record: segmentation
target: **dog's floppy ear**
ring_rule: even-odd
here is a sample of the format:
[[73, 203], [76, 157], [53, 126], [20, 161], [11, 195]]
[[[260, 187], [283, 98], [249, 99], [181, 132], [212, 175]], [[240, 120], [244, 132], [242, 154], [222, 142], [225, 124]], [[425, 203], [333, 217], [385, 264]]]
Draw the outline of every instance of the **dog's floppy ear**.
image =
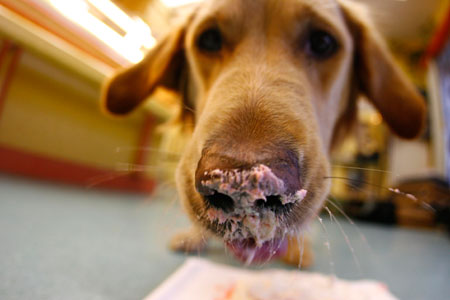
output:
[[355, 48], [355, 71], [356, 81], [360, 90], [374, 105], [379, 111], [393, 132], [404, 138], [413, 138], [419, 135], [425, 123], [426, 111], [426, 106], [424, 100], [413, 85], [402, 71], [396, 64], [388, 49], [386, 44], [380, 35], [368, 21], [369, 17], [364, 8], [348, 1], [341, 1], [341, 5], [343, 12], [354, 38]]
[[184, 49], [184, 36], [186, 25], [184, 24], [173, 31], [155, 46], [145, 57], [141, 62], [130, 67], [120, 71], [111, 78], [105, 82], [102, 92], [101, 100], [103, 109], [108, 112], [114, 115], [124, 115], [130, 112], [140, 104], [159, 86], [174, 90], [179, 89], [179, 83], [183, 67], [185, 63]]

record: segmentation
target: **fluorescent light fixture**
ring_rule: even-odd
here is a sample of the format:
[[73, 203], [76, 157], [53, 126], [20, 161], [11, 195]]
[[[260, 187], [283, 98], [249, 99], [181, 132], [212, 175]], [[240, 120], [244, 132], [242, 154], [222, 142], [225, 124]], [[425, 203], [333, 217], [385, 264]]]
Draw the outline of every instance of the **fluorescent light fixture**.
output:
[[133, 26], [133, 20], [129, 16], [113, 3], [108, 0], [86, 0], [94, 6], [106, 16], [110, 19], [114, 21], [119, 27], [125, 31], [130, 30]]
[[162, 3], [168, 7], [175, 7], [189, 4], [199, 2], [203, 1], [201, 0], [160, 0]]
[[[52, 5], [62, 14], [72, 22], [76, 23], [99, 39], [120, 55], [132, 63], [136, 63], [142, 60], [147, 49], [153, 47], [156, 42], [147, 24], [137, 17], [133, 18], [129, 16], [109, 0], [49, 0]], [[89, 4], [93, 6], [98, 10], [106, 17], [125, 32], [124, 36], [120, 34], [101, 20], [89, 12]]]

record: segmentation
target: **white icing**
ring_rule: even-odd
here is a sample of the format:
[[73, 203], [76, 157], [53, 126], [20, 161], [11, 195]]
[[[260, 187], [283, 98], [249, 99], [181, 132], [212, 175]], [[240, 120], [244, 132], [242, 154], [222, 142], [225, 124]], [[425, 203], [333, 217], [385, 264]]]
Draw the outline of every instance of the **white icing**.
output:
[[292, 194], [286, 194], [286, 188], [284, 182], [273, 173], [271, 169], [267, 166], [261, 164], [249, 170], [224, 170], [217, 169], [204, 173], [211, 178], [201, 182], [203, 186], [220, 193], [230, 196], [234, 202], [234, 208], [232, 212], [226, 213], [221, 210], [213, 208], [208, 208], [207, 215], [210, 221], [217, 221], [220, 225], [229, 222], [230, 226], [223, 236], [225, 240], [253, 238], [259, 247], [266, 241], [274, 239], [277, 233], [277, 228], [280, 228], [280, 222], [273, 211], [269, 209], [255, 208], [255, 201], [260, 200], [267, 201], [267, 196], [279, 195], [282, 204], [294, 203], [302, 201], [306, 197], [307, 191], [303, 188]]

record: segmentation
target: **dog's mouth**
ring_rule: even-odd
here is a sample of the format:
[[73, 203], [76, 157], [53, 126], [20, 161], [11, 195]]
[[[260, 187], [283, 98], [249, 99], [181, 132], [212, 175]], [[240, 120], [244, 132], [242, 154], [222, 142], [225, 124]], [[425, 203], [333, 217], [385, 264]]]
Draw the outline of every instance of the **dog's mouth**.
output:
[[[284, 252], [286, 247], [286, 237], [292, 233], [284, 220], [287, 214], [288, 208], [284, 211], [281, 207], [274, 209], [258, 205], [255, 207], [249, 207], [245, 209], [234, 210], [233, 213], [226, 213], [222, 210], [214, 208], [209, 208], [207, 212], [207, 218], [210, 225], [209, 228], [223, 239], [230, 252], [237, 258], [247, 264], [264, 262], [278, 256]], [[293, 205], [289, 202], [288, 206]]]
[[245, 239], [238, 239], [231, 241], [226, 242], [226, 245], [230, 252], [237, 258], [246, 264], [266, 262], [273, 258], [277, 257], [281, 255], [287, 251], [287, 241], [285, 238], [279, 239], [273, 239], [265, 242], [258, 246], [253, 238], [249, 238]]
[[[218, 233], [225, 241], [230, 241], [246, 239], [253, 239], [256, 246], [261, 246], [265, 242], [277, 238], [282, 237], [289, 232], [287, 219], [293, 205], [293, 203], [281, 204], [278, 200], [266, 200], [258, 199], [254, 206], [236, 208], [231, 212], [227, 212], [222, 209], [218, 209], [214, 207], [207, 208], [206, 217], [214, 232]], [[302, 191], [295, 197], [299, 199], [304, 196]], [[269, 201], [277, 201], [277, 205], [268, 205]]]

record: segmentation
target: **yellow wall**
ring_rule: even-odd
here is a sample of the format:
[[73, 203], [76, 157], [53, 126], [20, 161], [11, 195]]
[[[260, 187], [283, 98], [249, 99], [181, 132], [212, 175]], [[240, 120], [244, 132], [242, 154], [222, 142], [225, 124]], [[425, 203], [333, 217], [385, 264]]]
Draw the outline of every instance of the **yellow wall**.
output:
[[[178, 107], [167, 95], [158, 93], [141, 109], [123, 119], [114, 119], [101, 113], [99, 107], [99, 99], [102, 82], [114, 72], [114, 68], [84, 52], [66, 40], [62, 39], [9, 9], [0, 9], [0, 42], [8, 40], [14, 45], [0, 65], [0, 84], [4, 82], [6, 70], [17, 45], [23, 52], [12, 83], [0, 117], [0, 145], [15, 149], [29, 152], [52, 158], [60, 159], [93, 167], [121, 170], [134, 167], [141, 132], [148, 114], [152, 114], [158, 122], [172, 118]], [[144, 149], [144, 161], [152, 165], [141, 168], [150, 177], [165, 175], [167, 169], [173, 170], [173, 162], [170, 168], [153, 168], [159, 162], [168, 160], [160, 156], [160, 146], [164, 134], [160, 131], [153, 131], [148, 139], [152, 149]]]
[[[42, 59], [35, 55], [25, 51], [22, 56], [16, 72], [0, 117], [0, 143], [15, 148], [47, 156], [103, 168], [115, 168], [117, 163], [133, 162], [134, 151], [116, 151], [117, 147], [128, 147], [137, 145], [143, 117], [142, 113], [123, 120], [114, 120], [106, 117], [100, 112], [98, 103], [100, 87], [85, 80]], [[7, 67], [2, 63], [2, 69]]]

